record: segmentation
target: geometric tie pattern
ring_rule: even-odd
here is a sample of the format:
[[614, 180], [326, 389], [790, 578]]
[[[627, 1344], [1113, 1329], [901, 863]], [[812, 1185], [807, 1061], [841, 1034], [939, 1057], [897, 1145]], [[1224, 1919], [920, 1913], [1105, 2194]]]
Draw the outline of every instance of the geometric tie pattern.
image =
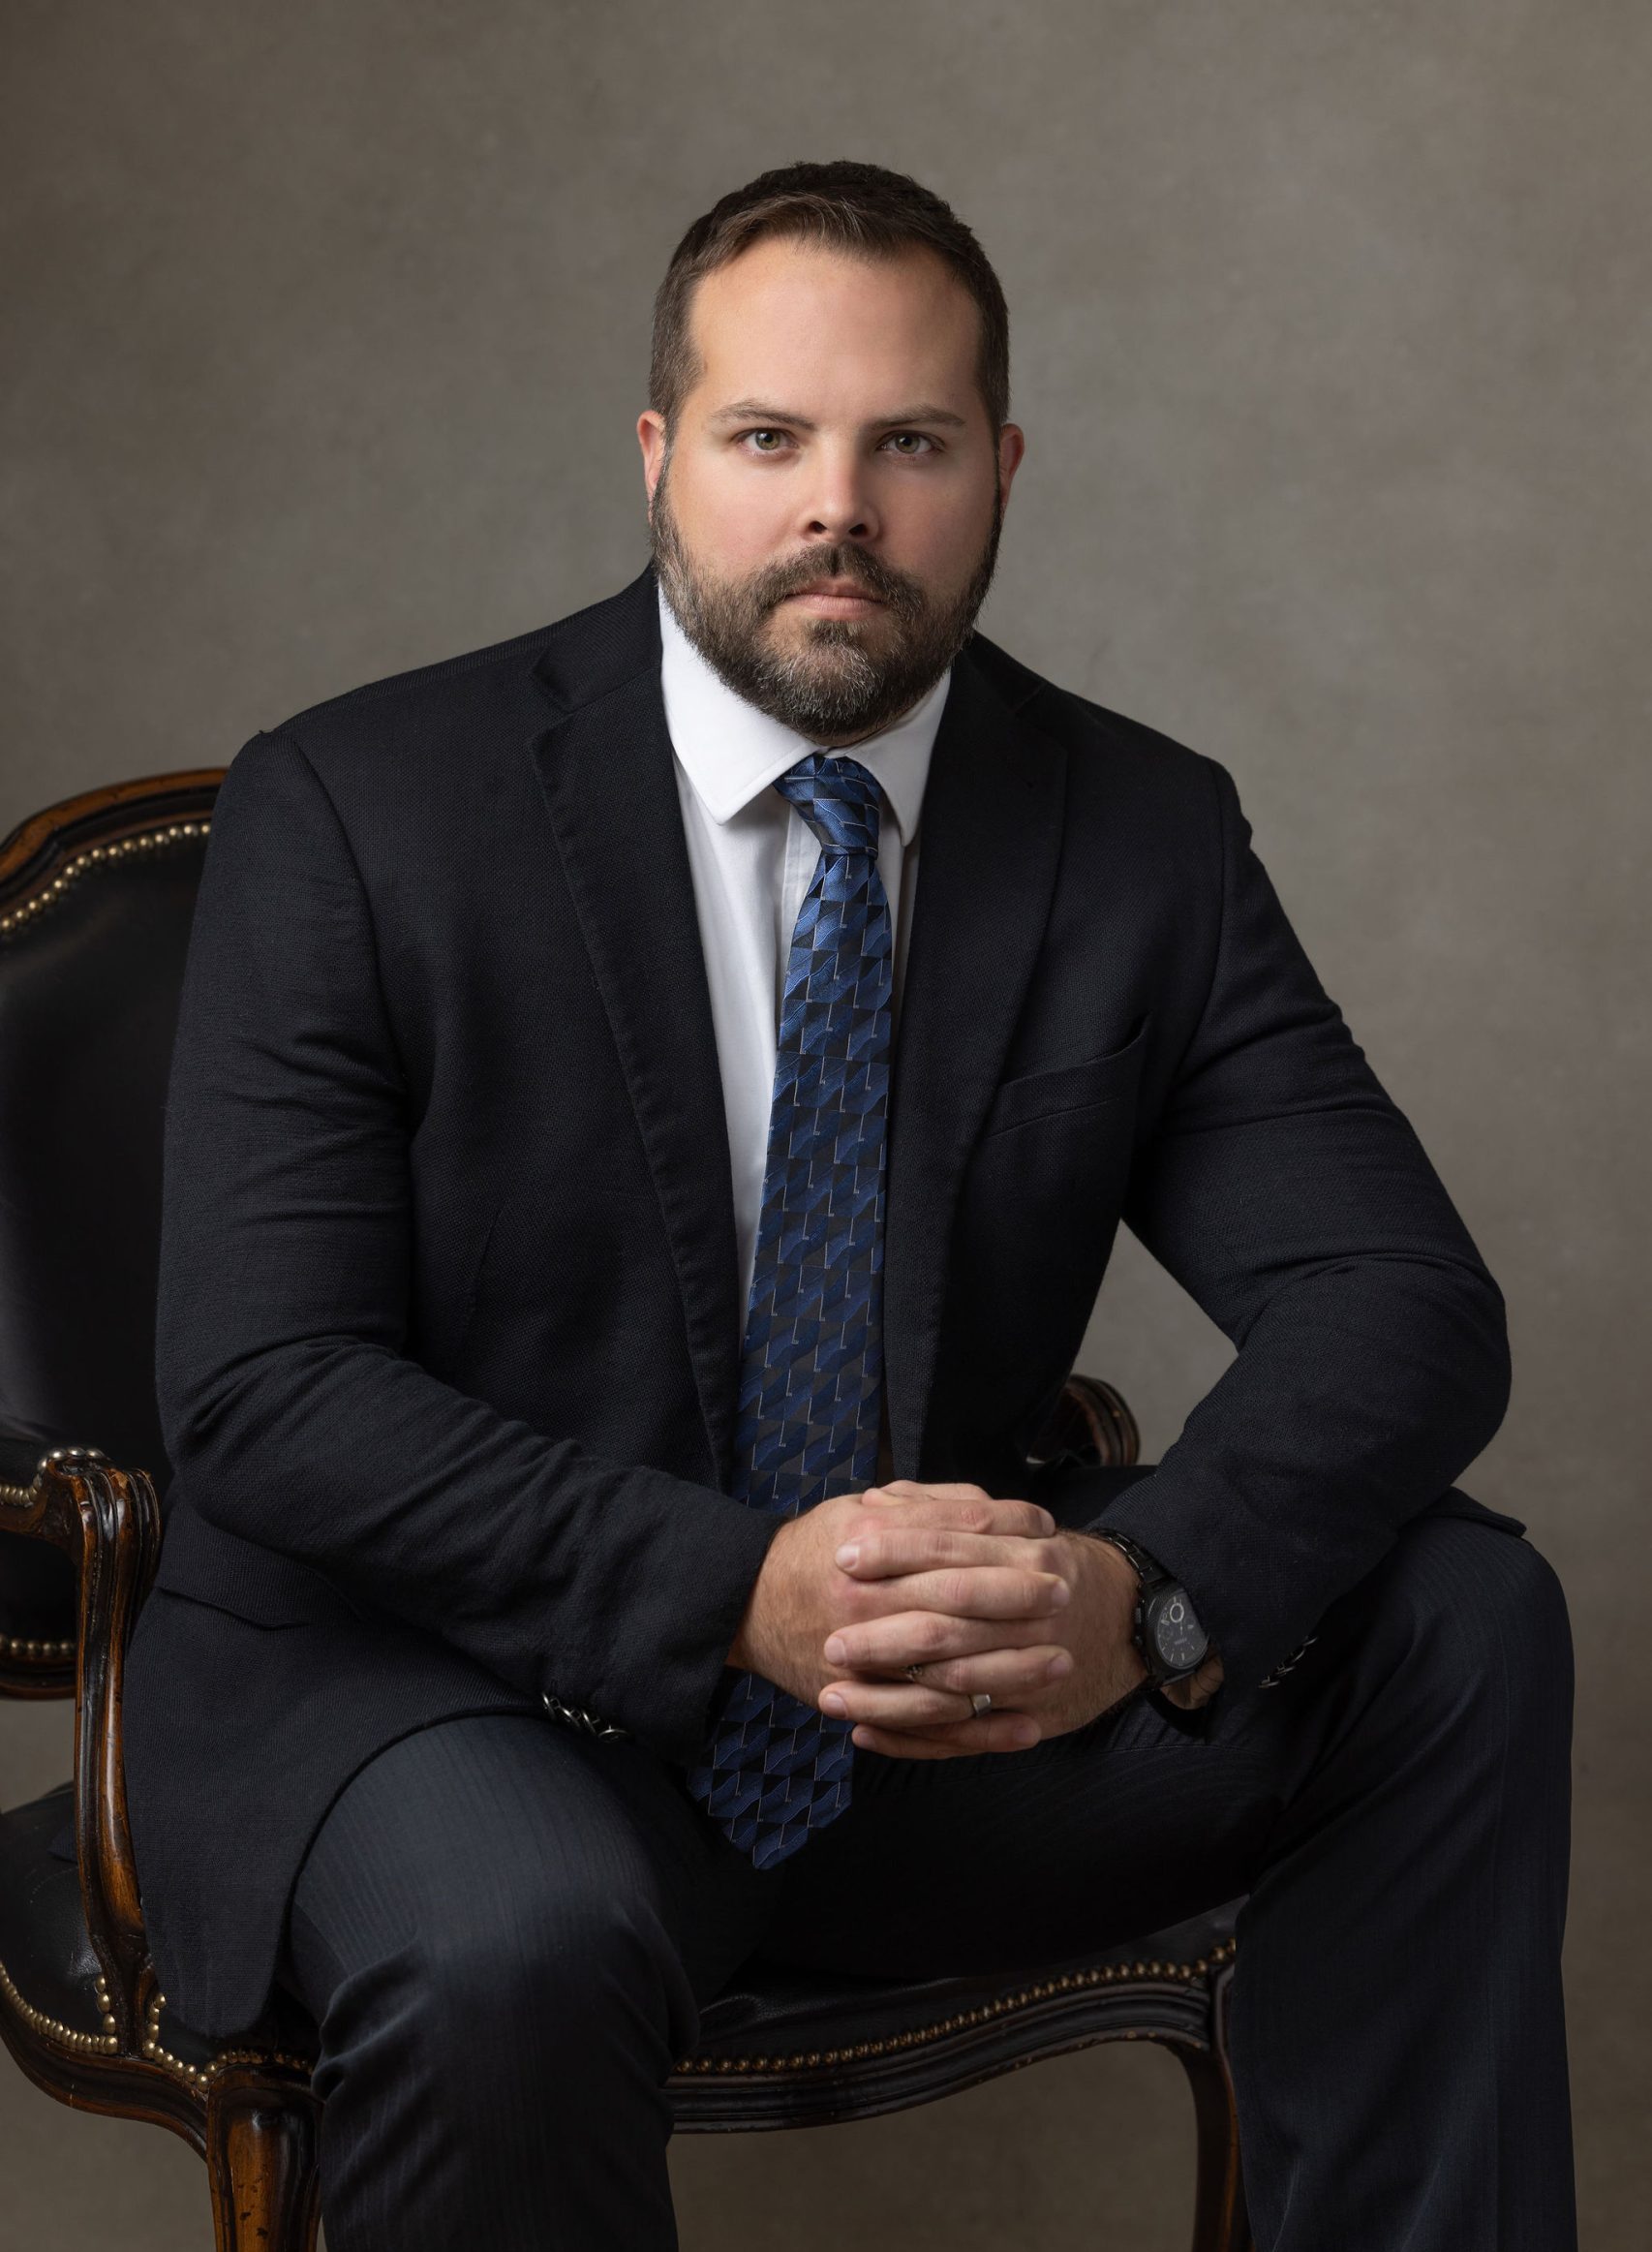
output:
[[[880, 806], [876, 780], [854, 758], [814, 751], [775, 783], [818, 837], [822, 852], [794, 928], [783, 984], [767, 1155], [738, 1394], [732, 1494], [751, 1506], [795, 1515], [833, 1495], [863, 1490], [875, 1480], [883, 1380], [881, 1285], [893, 975], [892, 917], [877, 862]], [[691, 1794], [758, 1867], [780, 1863], [850, 1804], [854, 1721], [826, 1714], [755, 1672], [726, 1669], [712, 1703], [713, 1728], [687, 1783]]]

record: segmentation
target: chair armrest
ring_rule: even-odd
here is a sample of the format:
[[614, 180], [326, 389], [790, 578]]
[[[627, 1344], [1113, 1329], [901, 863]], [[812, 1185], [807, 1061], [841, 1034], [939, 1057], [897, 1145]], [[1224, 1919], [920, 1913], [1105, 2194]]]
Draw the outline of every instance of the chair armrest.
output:
[[1073, 1371], [1068, 1375], [1052, 1411], [1034, 1440], [1028, 1461], [1040, 1465], [1070, 1462], [1106, 1466], [1135, 1465], [1140, 1457], [1140, 1434], [1136, 1420], [1121, 1393], [1103, 1379]]
[[76, 1666], [75, 1814], [76, 1860], [88, 1935], [105, 1977], [111, 2020], [106, 2028], [130, 2044], [144, 2002], [138, 1984], [152, 1983], [127, 1814], [121, 1730], [123, 1667], [131, 1633], [158, 1562], [162, 1529], [160, 1504], [148, 1473], [116, 1469], [97, 1448], [61, 1445], [41, 1455], [32, 1484], [0, 1483], [0, 1528], [51, 1543], [68, 1555], [76, 1571], [79, 1590]]

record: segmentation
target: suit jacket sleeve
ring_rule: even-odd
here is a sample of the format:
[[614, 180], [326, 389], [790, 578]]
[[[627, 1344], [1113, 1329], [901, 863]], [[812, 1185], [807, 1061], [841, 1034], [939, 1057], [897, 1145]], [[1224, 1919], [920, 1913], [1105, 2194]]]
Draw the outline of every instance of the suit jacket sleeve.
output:
[[206, 1521], [317, 1569], [343, 1592], [446, 1639], [510, 1683], [590, 1707], [684, 1763], [702, 1743], [708, 1704], [779, 1518], [662, 1470], [602, 1459], [452, 1388], [406, 1354], [412, 1237], [410, 1128], [404, 1078], [379, 981], [370, 906], [346, 835], [316, 771], [293, 739], [257, 735], [231, 762], [217, 800], [187, 958], [167, 1109], [157, 1348], [158, 1407], [175, 1480]]
[[1182, 1577], [1238, 1690], [1252, 1686], [1309, 1634], [1328, 1604], [1370, 1571], [1408, 1521], [1440, 1496], [1495, 1434], [1507, 1406], [1511, 1372], [1503, 1298], [1410, 1125], [1381, 1086], [1308, 962], [1258, 856], [1230, 774], [1208, 758], [1218, 801], [1223, 894], [1219, 938], [1206, 1004], [1172, 1081], [1156, 1128], [1136, 1155], [1123, 1219], [1239, 1349], [1150, 1476], [1130, 1485], [1104, 1515]]

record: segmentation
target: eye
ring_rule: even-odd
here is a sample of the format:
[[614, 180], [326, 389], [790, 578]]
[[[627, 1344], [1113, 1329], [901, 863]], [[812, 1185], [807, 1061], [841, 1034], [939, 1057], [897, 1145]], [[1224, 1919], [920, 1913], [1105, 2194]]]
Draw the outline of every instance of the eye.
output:
[[[902, 431], [889, 434], [892, 440], [919, 440], [932, 451], [938, 450], [937, 443], [926, 433], [915, 431]], [[921, 458], [915, 451], [907, 451], [905, 457], [910, 458]]]
[[[748, 438], [762, 439], [774, 439], [784, 442], [788, 434], [776, 428], [753, 428], [739, 433], [737, 443], [743, 444]], [[762, 454], [774, 454], [780, 447], [760, 445], [750, 449]]]

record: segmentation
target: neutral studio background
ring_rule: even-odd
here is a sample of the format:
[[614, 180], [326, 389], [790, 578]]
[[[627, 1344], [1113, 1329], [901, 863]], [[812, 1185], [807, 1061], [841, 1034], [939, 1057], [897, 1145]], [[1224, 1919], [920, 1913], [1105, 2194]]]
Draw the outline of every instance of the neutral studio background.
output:
[[[1583, 2242], [1597, 2252], [1638, 2244], [1652, 2183], [1645, 1917], [1652, 1642], [1647, 1633], [1647, 1035], [1649, 342], [1645, 145], [1652, 15], [1635, 0], [845, 0], [817, 11], [640, 0], [363, 0], [260, 9], [222, 0], [5, 0], [0, 9], [0, 279], [9, 321], [0, 526], [0, 830], [70, 792], [133, 775], [226, 762], [254, 730], [357, 683], [533, 628], [621, 586], [646, 556], [638, 449], [651, 294], [681, 231], [720, 193], [774, 163], [848, 154], [906, 169], [952, 200], [996, 262], [1011, 305], [1013, 411], [1029, 435], [983, 629], [1035, 667], [1219, 757], [1235, 773], [1262, 852], [1322, 977], [1435, 1161], [1510, 1302], [1516, 1389], [1504, 1430], [1459, 1482], [1528, 1523], [1568, 1587], [1580, 1655], [1576, 1854], [1569, 1965]], [[679, 2139], [671, 2154], [686, 2252], [772, 2244], [762, 2214], [783, 2177], [791, 2252], [820, 2247], [1180, 2247], [1190, 2216], [1191, 2120], [1176, 2065], [1158, 2052], [1119, 2049], [1064, 2058], [920, 2112], [805, 2135]], [[0, 2060], [0, 2252], [208, 2245], [203, 2171], [165, 2131], [71, 2113]], [[1124, 1237], [1083, 1362], [1126, 1390], [1155, 1459], [1230, 1357], [1225, 1340]], [[69, 1772], [70, 1711], [0, 1707], [0, 1804], [34, 1795]], [[1005, 1916], [1036, 1916], [1036, 1871]]]

